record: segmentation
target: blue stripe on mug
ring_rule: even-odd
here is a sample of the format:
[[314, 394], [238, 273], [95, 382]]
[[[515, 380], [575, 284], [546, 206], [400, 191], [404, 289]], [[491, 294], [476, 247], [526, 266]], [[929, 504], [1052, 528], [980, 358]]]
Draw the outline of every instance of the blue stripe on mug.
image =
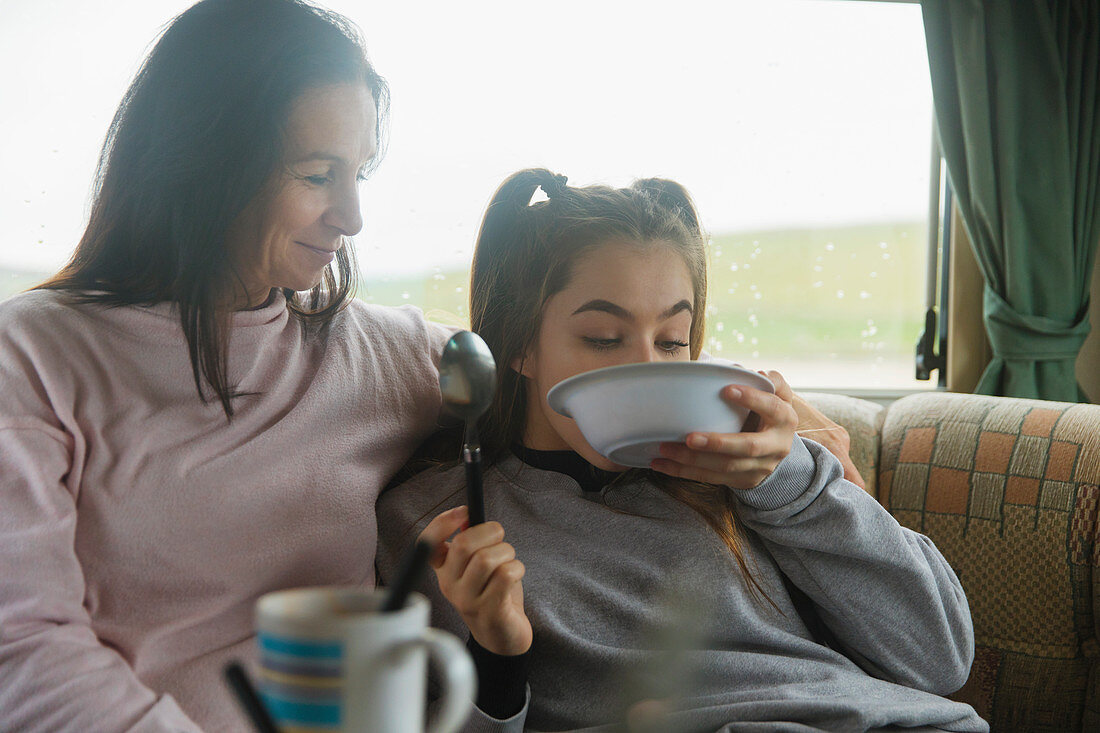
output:
[[326, 704], [302, 702], [285, 699], [265, 692], [260, 693], [265, 706], [279, 725], [290, 724], [303, 724], [330, 727], [335, 730], [341, 725], [341, 704]]
[[342, 655], [342, 646], [339, 642], [296, 640], [271, 636], [264, 634], [258, 634], [261, 652], [266, 651], [307, 658], [332, 659], [340, 659]]

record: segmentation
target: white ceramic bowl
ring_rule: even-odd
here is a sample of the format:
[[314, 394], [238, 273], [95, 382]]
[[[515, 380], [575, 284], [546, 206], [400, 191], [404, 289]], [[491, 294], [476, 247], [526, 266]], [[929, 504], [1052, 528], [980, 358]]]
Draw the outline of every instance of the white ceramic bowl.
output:
[[729, 384], [748, 386], [764, 391], [775, 392], [770, 380], [752, 371], [736, 366], [706, 362], [649, 362], [602, 368], [571, 377], [554, 386], [548, 393], [548, 402], [555, 411], [576, 421], [587, 442], [599, 453], [617, 464], [635, 467], [648, 467], [651, 460], [659, 456], [659, 444], [663, 442], [684, 442], [689, 432], [740, 432], [749, 410], [729, 404], [720, 397], [720, 391]]

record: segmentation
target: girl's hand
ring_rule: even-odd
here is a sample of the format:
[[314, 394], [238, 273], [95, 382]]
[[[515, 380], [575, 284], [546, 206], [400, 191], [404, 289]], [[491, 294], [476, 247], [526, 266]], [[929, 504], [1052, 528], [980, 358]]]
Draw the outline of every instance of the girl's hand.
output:
[[850, 455], [850, 436], [846, 429], [830, 419], [796, 393], [787, 388], [788, 397], [782, 394], [780, 396], [791, 401], [798, 417], [797, 433], [821, 444], [839, 459], [844, 471], [844, 478], [866, 490], [866, 484]]
[[[790, 451], [798, 419], [791, 397], [792, 392], [782, 376], [774, 370], [765, 374], [775, 386], [776, 394], [734, 384], [726, 387], [721, 394], [729, 403], [746, 407], [752, 412], [746, 424], [750, 431], [730, 434], [695, 432], [687, 434], [687, 445], [677, 443], [662, 443], [660, 449], [662, 457], [653, 461], [650, 467], [668, 475], [745, 490], [754, 488], [770, 475]], [[757, 424], [754, 432], [750, 427], [755, 420]]]
[[524, 653], [530, 648], [533, 635], [532, 628], [524, 610], [522, 580], [526, 568], [515, 556], [515, 549], [504, 541], [504, 530], [498, 522], [488, 522], [469, 528], [467, 507], [462, 506], [442, 513], [433, 519], [420, 535], [419, 539], [433, 543], [437, 549], [431, 561], [443, 594], [459, 613], [476, 641], [487, 650], [496, 654], [510, 656]]

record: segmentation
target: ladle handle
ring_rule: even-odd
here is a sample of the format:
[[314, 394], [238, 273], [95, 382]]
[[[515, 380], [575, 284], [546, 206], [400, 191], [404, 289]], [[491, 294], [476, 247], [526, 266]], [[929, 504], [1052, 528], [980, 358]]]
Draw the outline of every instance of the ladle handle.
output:
[[481, 452], [479, 446], [471, 447], [467, 445], [463, 450], [463, 459], [465, 466], [467, 490], [467, 502], [470, 527], [485, 522], [485, 513], [483, 491]]

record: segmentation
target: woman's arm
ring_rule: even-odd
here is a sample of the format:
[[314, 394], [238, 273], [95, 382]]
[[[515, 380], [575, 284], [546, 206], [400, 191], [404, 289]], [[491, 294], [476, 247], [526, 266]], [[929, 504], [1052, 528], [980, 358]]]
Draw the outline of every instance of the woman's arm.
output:
[[845, 653], [872, 675], [938, 694], [947, 694], [960, 688], [967, 678], [974, 653], [973, 629], [967, 600], [957, 577], [930, 539], [903, 527], [862, 489], [844, 479], [841, 465], [829, 451], [809, 440], [796, 437], [790, 454], [767, 480], [749, 491], [736, 491], [744, 524], [758, 535], [787, 577], [812, 600], [822, 620], [843, 644]]
[[170, 696], [159, 696], [143, 685], [120, 654], [102, 644], [96, 636], [84, 604], [85, 589], [82, 571], [74, 547], [77, 518], [76, 500], [64, 484], [71, 465], [72, 437], [38, 417], [0, 415], [0, 564], [0, 730], [39, 731], [200, 731]]

